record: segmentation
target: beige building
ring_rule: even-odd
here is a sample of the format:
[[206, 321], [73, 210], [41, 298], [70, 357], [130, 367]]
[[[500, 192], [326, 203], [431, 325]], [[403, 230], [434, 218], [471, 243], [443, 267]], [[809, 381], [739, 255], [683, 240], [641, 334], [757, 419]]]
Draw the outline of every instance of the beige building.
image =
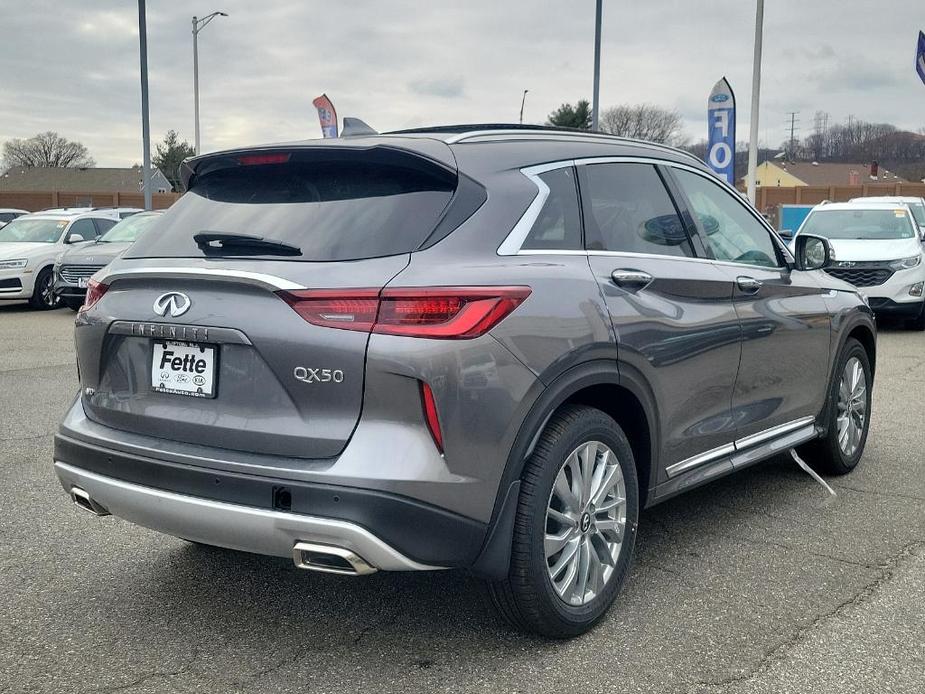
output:
[[789, 187], [810, 186], [849, 186], [873, 183], [903, 183], [907, 181], [887, 170], [874, 164], [799, 162], [767, 161], [759, 165], [756, 170], [756, 185], [761, 186]]

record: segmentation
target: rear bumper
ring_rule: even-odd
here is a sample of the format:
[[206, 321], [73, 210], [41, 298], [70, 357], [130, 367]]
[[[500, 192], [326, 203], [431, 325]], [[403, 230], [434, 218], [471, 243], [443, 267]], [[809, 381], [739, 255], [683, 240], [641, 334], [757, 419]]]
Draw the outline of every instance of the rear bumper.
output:
[[307, 541], [351, 550], [373, 568], [385, 570], [427, 570], [441, 568], [415, 562], [357, 524], [334, 519], [255, 508], [178, 494], [127, 482], [89, 472], [57, 461], [54, 468], [65, 490], [69, 492], [75, 487], [85, 491], [93, 502], [112, 514], [140, 525], [186, 539], [248, 552], [291, 558], [295, 544]]
[[145, 527], [182, 538], [243, 551], [278, 556], [291, 556], [295, 543], [306, 542], [342, 547], [353, 551], [374, 568], [385, 570], [415, 570], [471, 566], [479, 554], [487, 534], [487, 525], [406, 497], [372, 490], [237, 473], [163, 461], [102, 447], [58, 434], [54, 446], [55, 473], [68, 493], [75, 486], [86, 491], [92, 500], [116, 516]]

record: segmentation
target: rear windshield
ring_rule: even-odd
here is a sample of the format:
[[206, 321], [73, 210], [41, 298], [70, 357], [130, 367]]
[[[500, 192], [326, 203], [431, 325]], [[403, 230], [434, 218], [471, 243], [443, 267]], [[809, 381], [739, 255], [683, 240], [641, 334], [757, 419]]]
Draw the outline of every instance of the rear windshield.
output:
[[828, 210], [821, 210], [811, 213], [801, 228], [800, 233], [814, 234], [831, 239], [848, 239], [871, 240], [915, 238], [915, 233], [905, 208], [888, 209]]
[[[130, 257], [203, 257], [205, 253], [192, 237], [201, 233], [232, 234], [255, 236], [296, 247], [299, 252], [284, 259], [300, 261], [333, 261], [363, 259], [406, 253], [417, 249], [434, 230], [455, 189], [456, 176], [433, 165], [413, 163], [409, 156], [365, 151], [338, 154], [338, 159], [318, 160], [317, 155], [296, 152], [285, 163], [241, 164], [235, 159], [224, 160], [194, 177], [190, 190], [165, 213], [158, 224], [158, 233], [143, 236], [130, 251]], [[209, 248], [209, 258], [224, 254], [236, 257], [274, 257], [267, 249], [237, 247], [226, 251]]]

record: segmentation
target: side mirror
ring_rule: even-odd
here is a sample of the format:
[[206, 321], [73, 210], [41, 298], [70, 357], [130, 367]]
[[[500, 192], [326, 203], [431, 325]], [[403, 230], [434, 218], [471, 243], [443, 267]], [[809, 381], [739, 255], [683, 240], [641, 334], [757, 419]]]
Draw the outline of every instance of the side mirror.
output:
[[79, 234], [73, 233], [68, 236], [67, 243], [69, 244], [82, 243], [85, 239]]
[[797, 270], [818, 270], [828, 265], [832, 257], [832, 249], [827, 238], [807, 234], [799, 234], [795, 239], [794, 253]]

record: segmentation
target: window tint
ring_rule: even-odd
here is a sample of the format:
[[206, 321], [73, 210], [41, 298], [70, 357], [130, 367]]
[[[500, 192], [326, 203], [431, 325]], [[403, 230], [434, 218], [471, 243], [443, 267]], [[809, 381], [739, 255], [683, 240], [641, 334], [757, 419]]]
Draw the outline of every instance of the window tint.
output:
[[[192, 237], [201, 232], [219, 232], [257, 236], [295, 246], [302, 252], [291, 261], [328, 261], [364, 259], [416, 251], [434, 230], [455, 191], [456, 177], [451, 173], [411, 157], [384, 150], [333, 153], [294, 153], [283, 163], [240, 165], [236, 159], [221, 160], [193, 177], [191, 188], [160, 218], [159, 233], [142, 236], [129, 251], [131, 257], [201, 257], [205, 254]], [[233, 254], [238, 257], [244, 254], [239, 246]], [[246, 255], [261, 256], [259, 248]]]
[[94, 240], [98, 234], [92, 220], [88, 218], [80, 219], [71, 224], [67, 232], [69, 239], [70, 235], [76, 234], [80, 236], [86, 241]]
[[116, 224], [116, 220], [109, 219], [103, 218], [96, 218], [93, 220], [96, 225], [99, 235], [104, 234]]
[[745, 205], [718, 184], [710, 181], [706, 177], [676, 168], [674, 173], [706, 235], [705, 241], [711, 248], [716, 259], [766, 267], [780, 267], [778, 252], [769, 232], [748, 210]]
[[0, 213], [0, 223], [5, 223], [13, 220], [17, 216], [13, 213]]
[[655, 167], [647, 164], [606, 163], [583, 166], [582, 194], [585, 211], [585, 223], [589, 249], [693, 257], [694, 253], [688, 236], [675, 207]]
[[540, 175], [540, 179], [549, 187], [549, 195], [539, 215], [523, 245], [523, 249], [546, 250], [578, 250], [582, 249], [581, 232], [581, 223], [577, 191], [573, 169], [569, 167], [551, 171]]

